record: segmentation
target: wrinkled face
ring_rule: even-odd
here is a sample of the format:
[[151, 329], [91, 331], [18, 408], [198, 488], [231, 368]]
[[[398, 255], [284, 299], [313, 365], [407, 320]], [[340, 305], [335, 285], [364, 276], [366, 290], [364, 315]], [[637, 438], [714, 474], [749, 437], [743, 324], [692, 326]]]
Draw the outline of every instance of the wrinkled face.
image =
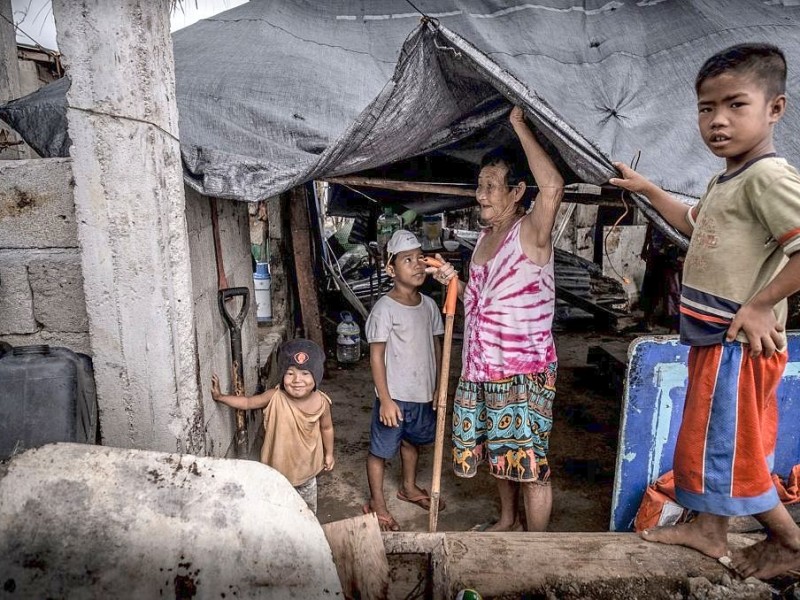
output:
[[391, 264], [387, 266], [387, 273], [397, 281], [409, 286], [417, 287], [422, 285], [425, 279], [425, 265], [420, 259], [424, 256], [420, 248], [416, 248], [410, 250], [398, 252], [393, 258]]
[[729, 163], [739, 165], [768, 151], [772, 144], [772, 127], [780, 118], [783, 112], [783, 95], [769, 100], [763, 88], [755, 78], [746, 74], [731, 72], [727, 72], [705, 80], [701, 85], [698, 92], [698, 121], [700, 132], [705, 143], [715, 155], [727, 159]]
[[479, 175], [476, 196], [480, 209], [480, 219], [484, 224], [491, 225], [503, 220], [516, 212], [516, 205], [522, 197], [519, 186], [511, 187], [507, 184], [506, 177], [509, 169], [504, 165], [490, 165], [482, 168]]
[[285, 373], [282, 381], [284, 390], [290, 398], [297, 399], [302, 399], [308, 396], [315, 389], [315, 382], [312, 374], [309, 370], [300, 369], [294, 366], [290, 366]]

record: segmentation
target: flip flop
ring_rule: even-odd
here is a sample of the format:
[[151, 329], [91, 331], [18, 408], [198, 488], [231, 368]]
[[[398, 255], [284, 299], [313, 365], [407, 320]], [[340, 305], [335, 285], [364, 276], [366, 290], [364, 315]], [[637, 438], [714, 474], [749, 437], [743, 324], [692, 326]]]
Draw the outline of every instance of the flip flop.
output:
[[[414, 504], [427, 511], [430, 510], [430, 496], [427, 490], [420, 487], [422, 494], [413, 497], [405, 495], [402, 488], [397, 491], [396, 495], [397, 499]], [[445, 500], [441, 497], [439, 499], [439, 511], [445, 510], [446, 506]]]
[[364, 514], [374, 513], [378, 519], [380, 531], [395, 532], [401, 530], [400, 526], [391, 515], [387, 516], [379, 514], [371, 508], [368, 501], [362, 508]]

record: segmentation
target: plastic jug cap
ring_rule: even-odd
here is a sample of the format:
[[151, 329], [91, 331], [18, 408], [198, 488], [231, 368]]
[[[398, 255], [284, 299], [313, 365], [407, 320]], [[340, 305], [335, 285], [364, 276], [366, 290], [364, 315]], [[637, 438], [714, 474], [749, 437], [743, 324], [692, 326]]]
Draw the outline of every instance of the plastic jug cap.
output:
[[340, 317], [343, 321], [348, 322], [353, 321], [353, 317], [351, 313], [348, 311], [343, 311], [340, 313]]
[[256, 269], [255, 273], [258, 277], [263, 278], [270, 278], [269, 271], [269, 266], [267, 262], [256, 262]]

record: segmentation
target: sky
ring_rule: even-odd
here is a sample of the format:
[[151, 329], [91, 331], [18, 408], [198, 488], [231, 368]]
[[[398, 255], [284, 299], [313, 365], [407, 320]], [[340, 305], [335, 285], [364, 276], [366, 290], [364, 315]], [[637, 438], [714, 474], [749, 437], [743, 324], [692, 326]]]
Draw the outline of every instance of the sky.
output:
[[[17, 42], [25, 44], [38, 44], [49, 49], [57, 50], [56, 35], [51, 0], [11, 0], [12, 8], [15, 23], [17, 27]], [[174, 31], [192, 24], [196, 21], [233, 8], [246, 2], [248, 0], [183, 0], [183, 9], [179, 5], [173, 13], [171, 19], [171, 30]]]

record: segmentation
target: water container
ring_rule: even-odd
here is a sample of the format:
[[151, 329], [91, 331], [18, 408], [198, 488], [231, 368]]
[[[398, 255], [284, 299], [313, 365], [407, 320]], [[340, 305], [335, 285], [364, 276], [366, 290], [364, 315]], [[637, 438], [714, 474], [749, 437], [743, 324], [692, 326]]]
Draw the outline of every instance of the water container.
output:
[[351, 313], [345, 311], [340, 314], [341, 320], [337, 327], [337, 361], [342, 364], [353, 363], [357, 362], [360, 358], [361, 344], [360, 330], [359, 325], [355, 322]]
[[97, 428], [97, 408], [94, 378], [91, 360], [88, 356], [76, 353], [67, 348], [39, 345], [16, 347], [0, 356], [0, 459], [6, 459], [16, 452], [54, 442], [95, 443]]
[[256, 262], [256, 272], [253, 274], [254, 284], [255, 299], [257, 310], [257, 322], [272, 322], [271, 292], [271, 277], [268, 268], [268, 263], [264, 262]]
[[386, 257], [386, 247], [394, 232], [402, 228], [402, 220], [400, 216], [393, 214], [393, 210], [391, 206], [385, 206], [383, 214], [378, 217], [377, 222], [377, 243], [382, 256]]

